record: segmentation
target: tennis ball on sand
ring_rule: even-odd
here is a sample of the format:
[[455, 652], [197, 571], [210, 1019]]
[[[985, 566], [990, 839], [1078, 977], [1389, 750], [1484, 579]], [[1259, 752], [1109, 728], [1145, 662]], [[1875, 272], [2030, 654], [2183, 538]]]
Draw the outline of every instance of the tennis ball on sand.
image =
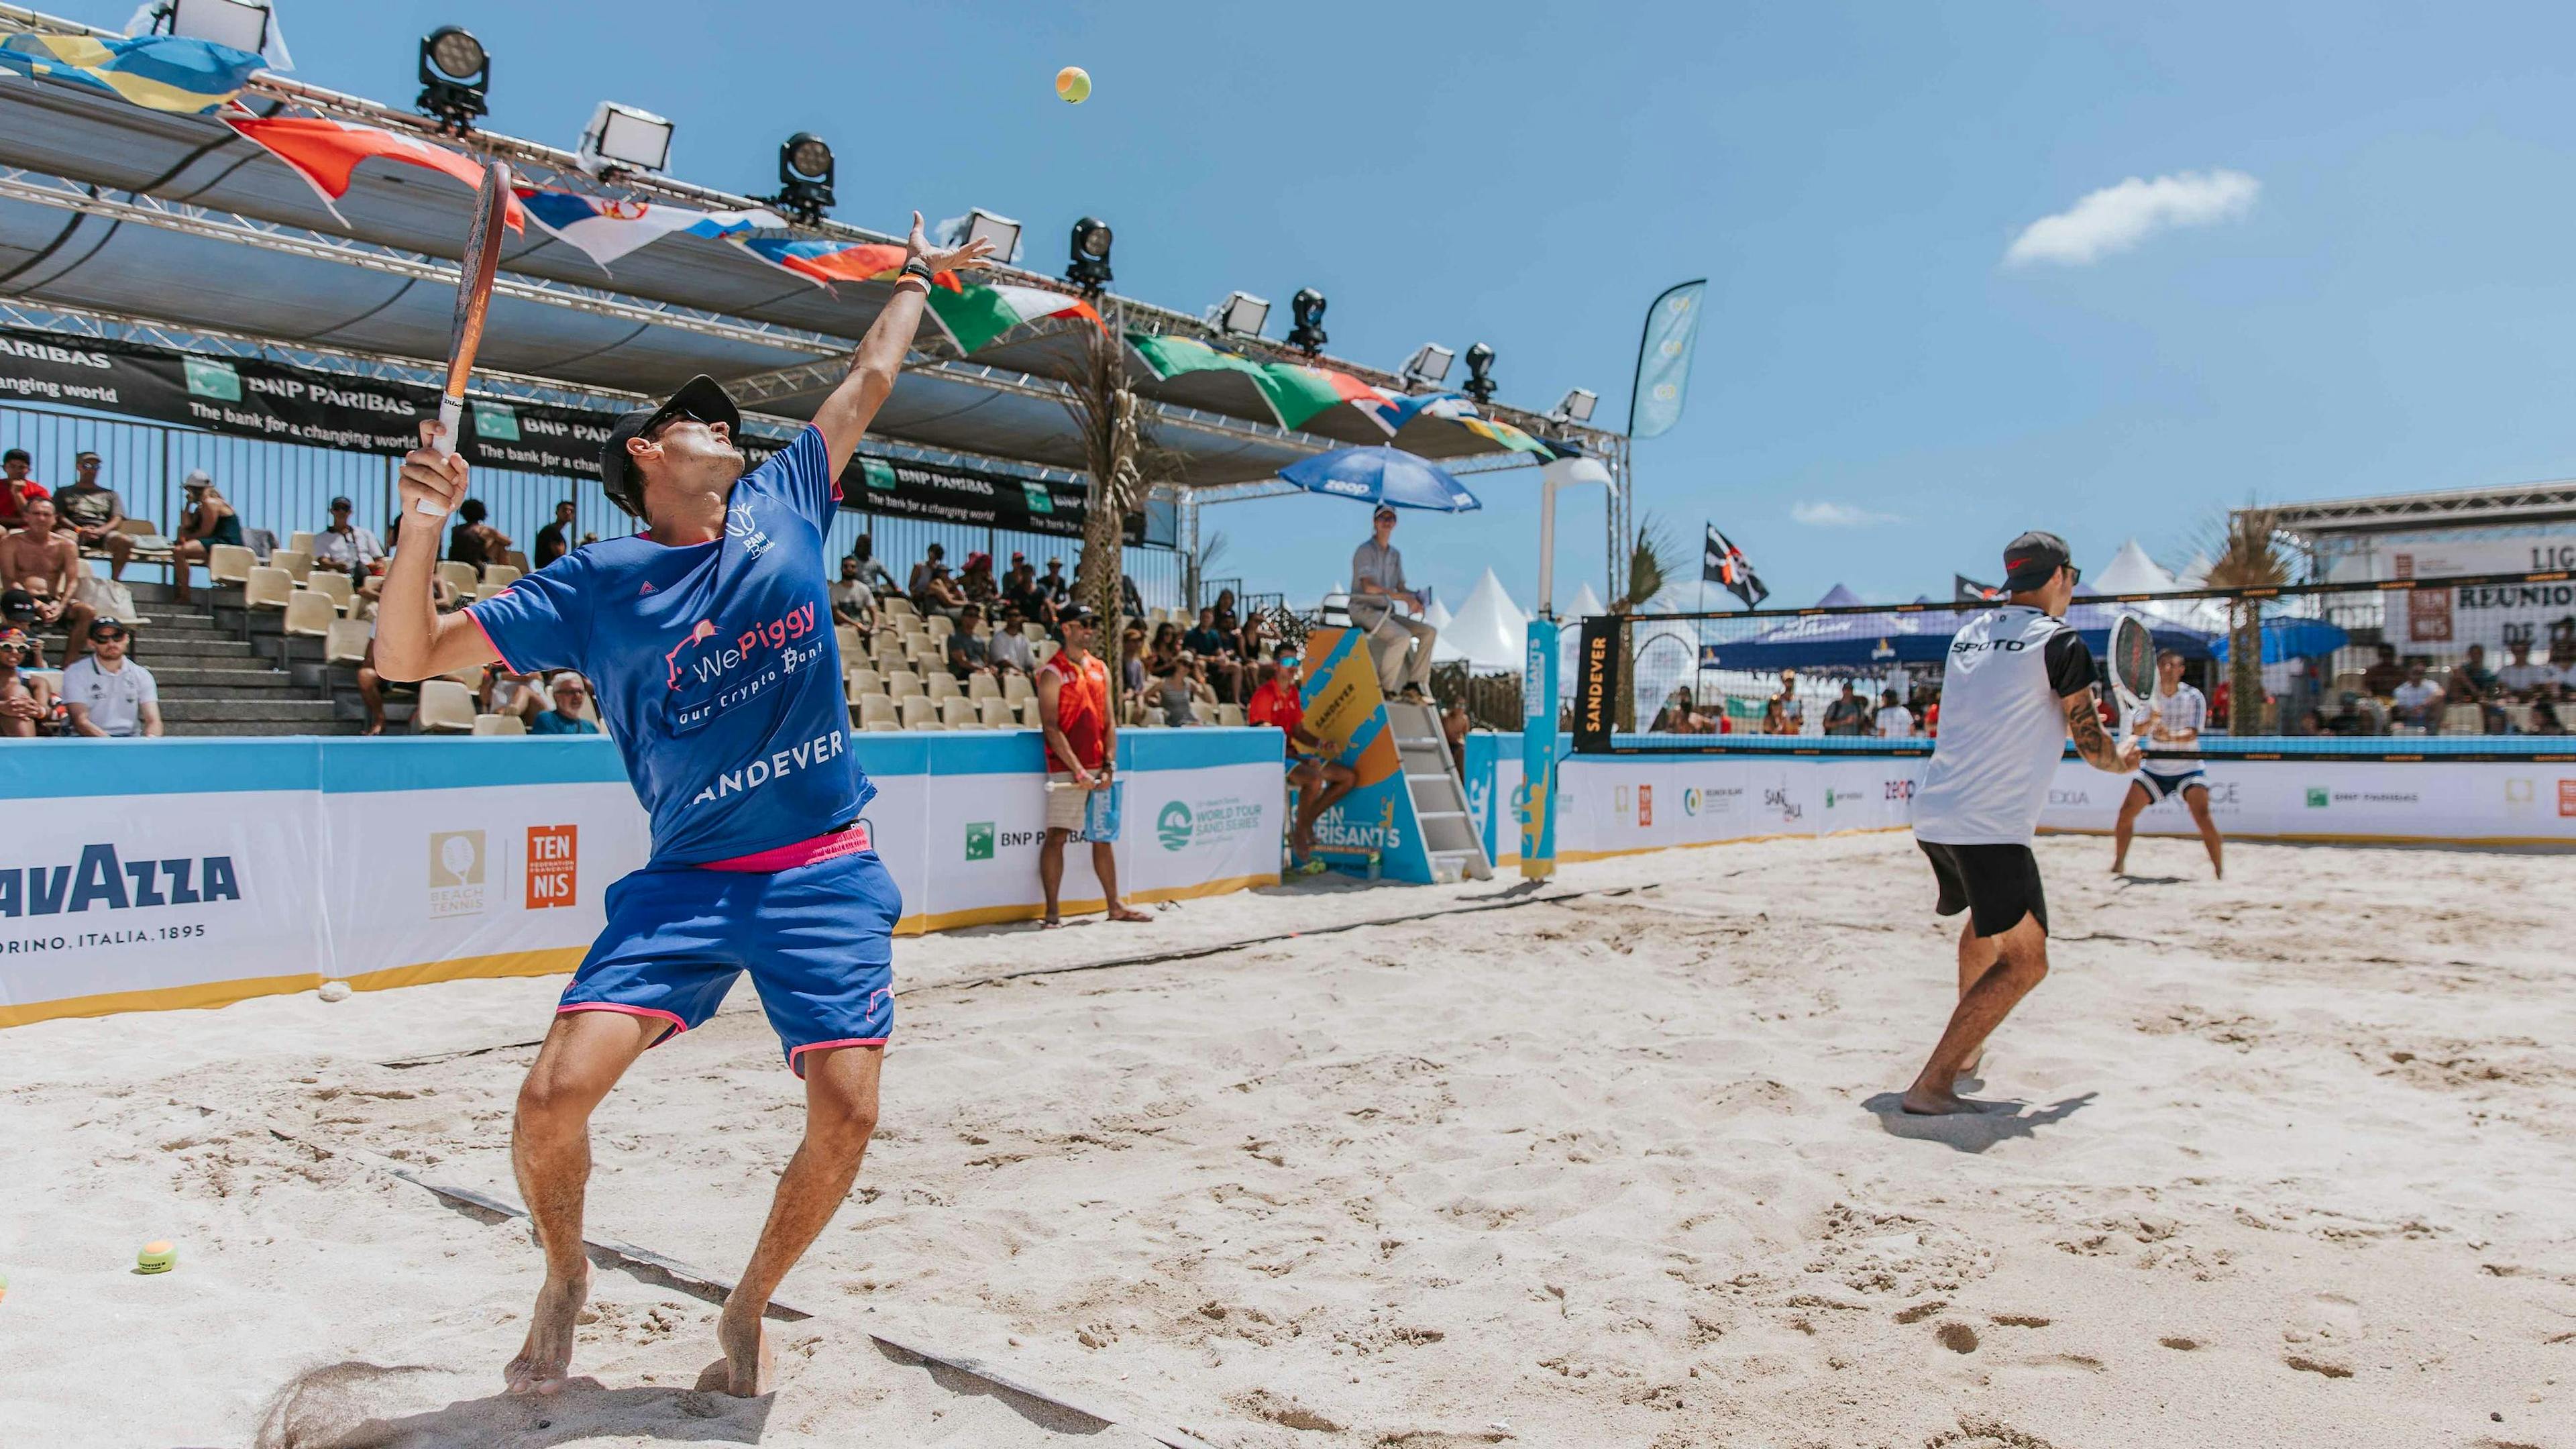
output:
[[145, 1244], [137, 1255], [137, 1270], [144, 1273], [161, 1273], [170, 1271], [175, 1265], [176, 1253], [175, 1246], [167, 1240], [158, 1240]]
[[1060, 98], [1068, 103], [1078, 104], [1086, 100], [1091, 93], [1092, 83], [1087, 71], [1080, 67], [1068, 66], [1058, 72], [1055, 79], [1055, 89]]

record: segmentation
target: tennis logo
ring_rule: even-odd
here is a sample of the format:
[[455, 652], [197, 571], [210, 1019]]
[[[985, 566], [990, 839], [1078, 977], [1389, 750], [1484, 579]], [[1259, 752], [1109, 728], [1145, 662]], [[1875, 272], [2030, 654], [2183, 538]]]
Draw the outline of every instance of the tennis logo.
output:
[[570, 907], [577, 902], [577, 825], [529, 826], [527, 833], [525, 908], [530, 909]]
[[2560, 779], [2557, 783], [2558, 814], [2562, 817], [2576, 817], [2576, 779]]
[[433, 832], [429, 836], [428, 882], [429, 913], [433, 918], [478, 913], [484, 910], [486, 839], [482, 830]]
[[1164, 806], [1157, 819], [1157, 837], [1165, 850], [1175, 852], [1185, 849], [1192, 841], [1194, 830], [1193, 815], [1189, 805], [1175, 799]]

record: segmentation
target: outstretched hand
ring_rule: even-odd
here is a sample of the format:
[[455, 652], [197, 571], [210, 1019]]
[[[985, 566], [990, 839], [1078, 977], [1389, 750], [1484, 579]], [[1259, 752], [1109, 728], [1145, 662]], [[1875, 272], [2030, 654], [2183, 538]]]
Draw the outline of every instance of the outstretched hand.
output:
[[926, 238], [922, 216], [917, 210], [913, 215], [907, 246], [909, 256], [928, 266], [934, 274], [983, 265], [990, 259], [991, 245], [988, 239], [976, 238], [959, 247], [951, 249], [934, 249]]

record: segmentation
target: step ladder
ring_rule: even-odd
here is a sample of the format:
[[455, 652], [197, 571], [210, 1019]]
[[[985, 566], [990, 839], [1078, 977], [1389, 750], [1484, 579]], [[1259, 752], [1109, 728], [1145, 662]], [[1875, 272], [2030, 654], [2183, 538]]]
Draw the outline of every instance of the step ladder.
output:
[[1435, 707], [1390, 700], [1385, 706], [1388, 729], [1393, 733], [1415, 816], [1436, 879], [1492, 879], [1492, 865], [1472, 815]]

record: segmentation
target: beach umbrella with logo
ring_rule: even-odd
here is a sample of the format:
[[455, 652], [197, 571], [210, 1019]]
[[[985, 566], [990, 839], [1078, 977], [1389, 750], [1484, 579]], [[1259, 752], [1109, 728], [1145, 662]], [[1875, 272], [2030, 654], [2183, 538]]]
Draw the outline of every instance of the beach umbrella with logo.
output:
[[1280, 478], [1310, 492], [1375, 504], [1449, 512], [1480, 510], [1481, 502], [1445, 470], [1422, 458], [1393, 447], [1383, 445], [1340, 449], [1305, 459], [1280, 470]]

